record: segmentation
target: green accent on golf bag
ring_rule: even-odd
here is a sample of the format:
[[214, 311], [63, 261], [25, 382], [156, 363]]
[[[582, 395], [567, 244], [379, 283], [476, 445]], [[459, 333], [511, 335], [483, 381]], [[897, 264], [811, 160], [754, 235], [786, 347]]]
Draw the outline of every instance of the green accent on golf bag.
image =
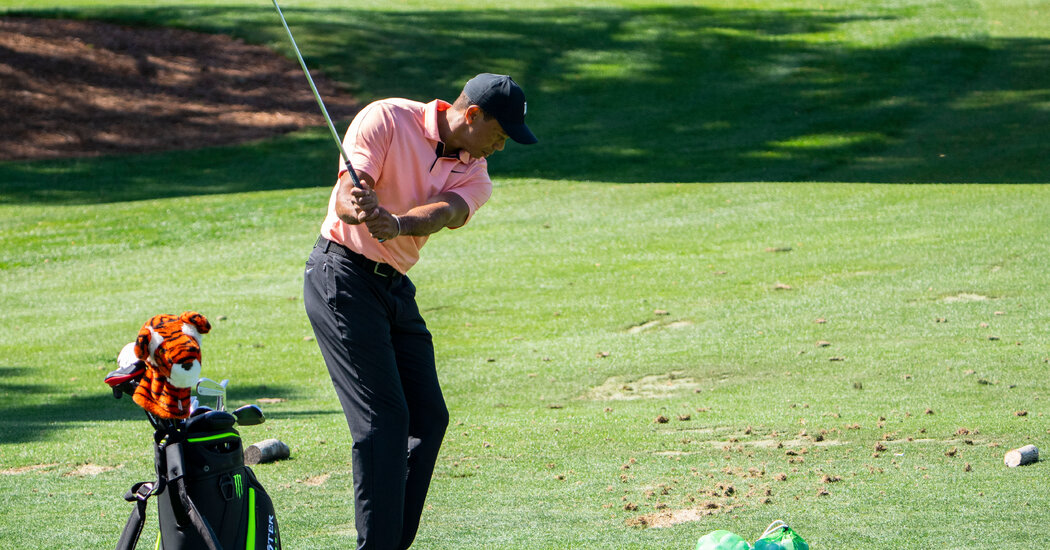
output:
[[158, 503], [158, 517], [160, 530], [156, 550], [280, 550], [281, 546], [277, 521], [272, 501], [249, 467], [244, 465], [241, 439], [235, 430], [224, 428], [214, 432], [195, 432], [190, 439], [182, 430], [158, 431], [155, 437], [155, 459], [158, 477], [157, 483], [138, 483], [125, 495], [125, 499], [136, 504], [117, 546], [117, 550], [130, 550], [135, 548], [144, 523], [147, 498], [156, 496]]
[[249, 497], [248, 499], [249, 503], [248, 508], [249, 512], [248, 531], [246, 539], [246, 550], [255, 550], [256, 531], [255, 498], [255, 489], [249, 488], [248, 493]]
[[[185, 472], [184, 476], [186, 491], [214, 532], [218, 543], [223, 550], [246, 550], [258, 548], [280, 550], [280, 538], [272, 501], [251, 470], [243, 464], [243, 454], [240, 437], [234, 430], [211, 434], [197, 434], [180, 444]], [[190, 523], [187, 512], [178, 495], [169, 491], [159, 499], [159, 516], [163, 550], [194, 550], [206, 547], [206, 537]]]
[[230, 432], [219, 433], [201, 437], [191, 438], [185, 440], [189, 443], [198, 443], [205, 442], [233, 437], [237, 437], [239, 439], [238, 433], [234, 431]]
[[732, 532], [725, 530], [716, 530], [700, 538], [694, 550], [751, 550], [751, 545], [744, 539], [740, 536]]

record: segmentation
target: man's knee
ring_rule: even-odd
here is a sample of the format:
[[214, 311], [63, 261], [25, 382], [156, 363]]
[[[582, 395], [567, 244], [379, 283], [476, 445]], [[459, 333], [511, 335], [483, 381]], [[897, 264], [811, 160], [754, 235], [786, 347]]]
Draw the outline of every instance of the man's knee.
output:
[[450, 422], [450, 417], [448, 409], [443, 404], [434, 410], [431, 421], [432, 425], [432, 431], [436, 436], [443, 437], [444, 434]]
[[409, 434], [409, 408], [403, 403], [399, 406], [392, 404], [381, 406], [373, 403], [351, 414], [347, 412], [347, 417], [356, 446], [372, 444], [384, 447], [403, 440]]
[[440, 442], [443, 438], [450, 421], [450, 416], [447, 408], [443, 403], [416, 412], [417, 417], [412, 420], [413, 427], [411, 435], [425, 441], [433, 441]]

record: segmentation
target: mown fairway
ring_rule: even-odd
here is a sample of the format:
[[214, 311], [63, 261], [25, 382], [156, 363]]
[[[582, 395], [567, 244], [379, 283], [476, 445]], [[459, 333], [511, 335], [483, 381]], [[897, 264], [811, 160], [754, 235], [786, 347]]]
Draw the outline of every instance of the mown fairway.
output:
[[[753, 541], [772, 519], [785, 519], [815, 548], [1028, 548], [1050, 518], [1045, 463], [1007, 470], [1002, 454], [1029, 443], [1048, 449], [1050, 246], [1050, 164], [1050, 2], [837, 2], [802, 1], [534, 3], [513, 10], [491, 3], [380, 3], [289, 0], [282, 5], [311, 66], [345, 83], [362, 102], [385, 96], [452, 97], [463, 80], [482, 70], [511, 73], [529, 91], [529, 122], [542, 142], [531, 148], [511, 145], [493, 158], [494, 198], [466, 228], [434, 236], [412, 276], [437, 346], [439, 368], [452, 419], [417, 542], [418, 548], [691, 548], [702, 534], [724, 527]], [[43, 162], [0, 163], [0, 320], [0, 546], [16, 548], [112, 547], [131, 508], [119, 498], [131, 483], [151, 478], [150, 427], [130, 400], [114, 401], [102, 380], [122, 347], [152, 314], [195, 309], [213, 320], [204, 344], [206, 376], [231, 379], [231, 406], [273, 397], [266, 424], [241, 430], [248, 442], [276, 436], [292, 446], [293, 460], [255, 468], [277, 505], [286, 548], [350, 548], [354, 541], [348, 430], [311, 334], [301, 302], [302, 267], [324, 213], [335, 155], [323, 129], [313, 129], [260, 143], [179, 153]], [[265, 2], [3, 2], [0, 11], [225, 32], [290, 53], [272, 5]], [[690, 515], [696, 520], [661, 528], [644, 526]], [[151, 546], [157, 531], [148, 525], [141, 547]]]

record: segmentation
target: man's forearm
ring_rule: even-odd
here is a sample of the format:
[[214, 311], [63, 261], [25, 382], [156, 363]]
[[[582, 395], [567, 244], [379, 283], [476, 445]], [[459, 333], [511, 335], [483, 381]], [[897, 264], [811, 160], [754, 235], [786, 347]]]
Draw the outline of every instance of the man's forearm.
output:
[[400, 235], [423, 236], [435, 233], [446, 227], [457, 227], [465, 223], [469, 210], [464, 200], [455, 193], [444, 193], [437, 196], [426, 204], [411, 209], [398, 217], [400, 225]]
[[[469, 208], [465, 200], [455, 193], [442, 193], [433, 197], [424, 204], [397, 215], [380, 206], [373, 213], [363, 219], [372, 237], [384, 241], [403, 236], [426, 236], [437, 232], [446, 227], [458, 227], [464, 224], [469, 214]], [[356, 195], [359, 191], [355, 190], [351, 192]]]

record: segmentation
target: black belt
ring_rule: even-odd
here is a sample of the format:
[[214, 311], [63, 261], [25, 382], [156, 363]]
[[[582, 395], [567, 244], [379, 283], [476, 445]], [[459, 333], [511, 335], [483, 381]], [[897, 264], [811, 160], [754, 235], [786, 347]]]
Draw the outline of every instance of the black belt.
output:
[[355, 264], [373, 274], [384, 277], [395, 277], [402, 274], [389, 264], [380, 262], [376, 262], [359, 253], [355, 252], [340, 244], [320, 236], [314, 246], [323, 248], [324, 252], [333, 252], [348, 259]]

